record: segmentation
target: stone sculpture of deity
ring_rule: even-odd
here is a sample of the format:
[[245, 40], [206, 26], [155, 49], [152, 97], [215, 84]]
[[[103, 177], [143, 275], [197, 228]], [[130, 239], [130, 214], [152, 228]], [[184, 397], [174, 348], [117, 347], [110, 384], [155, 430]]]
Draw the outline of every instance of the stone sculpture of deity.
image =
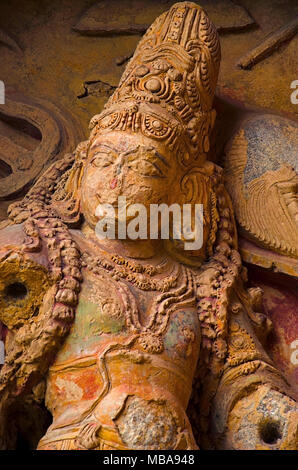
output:
[[[119, 85], [102, 112], [91, 119], [89, 140], [79, 144], [75, 152], [56, 162], [42, 175], [22, 201], [10, 206], [6, 225], [0, 232], [0, 319], [6, 329], [6, 358], [0, 374], [0, 448], [14, 448], [21, 423], [15, 413], [26, 406], [45, 403], [53, 421], [36, 444], [40, 450], [164, 449], [295, 449], [297, 435], [297, 409], [293, 391], [264, 350], [262, 345], [269, 325], [262, 313], [254, 311], [255, 299], [245, 288], [245, 274], [237, 248], [237, 236], [232, 206], [224, 185], [221, 168], [207, 160], [209, 137], [216, 117], [212, 105], [220, 63], [220, 46], [217, 31], [202, 8], [193, 3], [183, 2], [174, 5], [154, 22], [140, 42], [122, 77]], [[117, 232], [115, 239], [98, 239], [95, 229], [98, 219], [96, 210], [99, 204], [111, 204], [119, 220], [119, 196], [126, 197], [127, 205], [140, 204], [147, 209], [153, 204], [203, 205], [202, 247], [186, 251], [183, 241], [169, 235], [169, 239], [122, 239]]]

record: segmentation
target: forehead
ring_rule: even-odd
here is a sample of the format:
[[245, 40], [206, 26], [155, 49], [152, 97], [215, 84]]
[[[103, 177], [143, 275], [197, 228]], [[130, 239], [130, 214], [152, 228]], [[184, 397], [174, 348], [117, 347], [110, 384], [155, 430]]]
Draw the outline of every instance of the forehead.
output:
[[125, 153], [126, 152], [140, 150], [140, 153], [150, 150], [152, 153], [160, 155], [163, 159], [169, 163], [173, 160], [172, 155], [165, 145], [140, 134], [127, 133], [119, 131], [113, 131], [106, 133], [101, 133], [96, 136], [91, 145], [89, 151], [93, 155], [98, 150], [105, 147], [113, 150], [117, 152]]
[[97, 136], [92, 143], [90, 147], [90, 151], [91, 150], [95, 149], [100, 146], [106, 145], [110, 147], [123, 152], [133, 147], [136, 147], [136, 145], [141, 143], [141, 139], [136, 136], [128, 134], [117, 132], [112, 132], [110, 133], [102, 133]]

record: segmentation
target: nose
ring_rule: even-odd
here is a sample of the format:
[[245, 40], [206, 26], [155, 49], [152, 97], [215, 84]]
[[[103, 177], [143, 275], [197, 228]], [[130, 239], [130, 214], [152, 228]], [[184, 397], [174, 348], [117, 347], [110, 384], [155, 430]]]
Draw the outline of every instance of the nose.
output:
[[123, 176], [122, 172], [124, 161], [124, 155], [122, 154], [120, 154], [115, 165], [114, 176], [110, 181], [110, 189], [115, 189], [117, 186], [120, 191], [122, 184]]
[[121, 172], [123, 167], [124, 161], [124, 155], [122, 154], [120, 154], [117, 160], [115, 168], [115, 172], [117, 176], [120, 175]]

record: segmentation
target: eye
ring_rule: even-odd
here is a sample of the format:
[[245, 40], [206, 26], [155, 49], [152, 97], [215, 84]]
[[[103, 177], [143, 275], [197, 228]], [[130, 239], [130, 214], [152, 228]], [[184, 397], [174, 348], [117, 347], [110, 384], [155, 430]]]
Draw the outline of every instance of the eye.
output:
[[164, 177], [163, 173], [157, 165], [157, 164], [144, 159], [140, 159], [142, 160], [135, 160], [129, 163], [128, 167], [140, 174], [144, 176], [159, 177]]
[[114, 157], [112, 153], [107, 153], [99, 152], [94, 155], [94, 156], [91, 160], [91, 164], [96, 167], [104, 168], [109, 166], [114, 163], [115, 158]]

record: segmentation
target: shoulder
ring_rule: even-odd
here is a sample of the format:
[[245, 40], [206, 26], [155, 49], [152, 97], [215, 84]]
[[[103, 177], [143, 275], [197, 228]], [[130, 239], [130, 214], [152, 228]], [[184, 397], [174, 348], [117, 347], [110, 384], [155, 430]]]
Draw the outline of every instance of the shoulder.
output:
[[36, 250], [32, 251], [24, 250], [24, 244], [26, 241], [26, 235], [23, 228], [24, 224], [20, 224], [7, 225], [2, 229], [0, 225], [0, 262], [10, 259], [12, 254], [17, 253], [24, 259], [28, 260], [29, 264], [32, 262], [37, 266], [42, 266], [48, 270], [49, 264], [48, 257], [48, 253], [45, 244], [41, 243], [40, 247]]
[[3, 223], [2, 227], [4, 227], [2, 229], [0, 225], [0, 252], [4, 250], [16, 248], [21, 247], [24, 242], [25, 235], [23, 229], [23, 224], [11, 225], [6, 225], [6, 227]]

